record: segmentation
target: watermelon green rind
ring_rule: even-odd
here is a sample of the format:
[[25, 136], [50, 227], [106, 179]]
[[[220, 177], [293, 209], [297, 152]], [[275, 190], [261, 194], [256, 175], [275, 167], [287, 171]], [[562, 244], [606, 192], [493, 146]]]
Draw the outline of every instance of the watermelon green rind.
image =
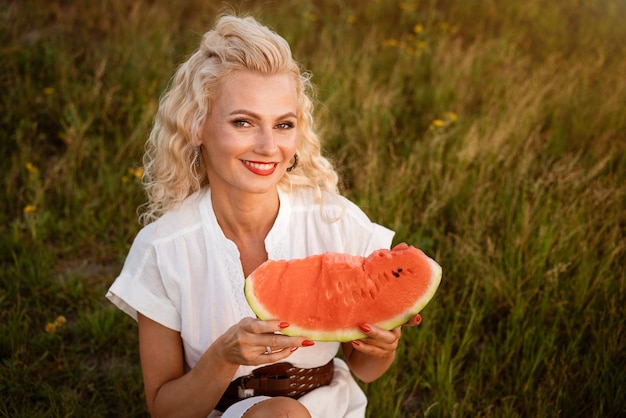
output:
[[[429, 257], [425, 256], [431, 269], [431, 273], [430, 282], [425, 293], [408, 308], [404, 312], [383, 321], [370, 323], [384, 329], [390, 330], [404, 324], [413, 316], [421, 311], [433, 297], [436, 292], [441, 280], [442, 274], [442, 270], [441, 266]], [[359, 330], [356, 324], [354, 328], [329, 330], [318, 330], [305, 328], [292, 323], [290, 326], [282, 331], [285, 335], [294, 336], [302, 336], [315, 341], [331, 341], [344, 342], [356, 340], [367, 336]], [[285, 320], [288, 318], [272, 318], [271, 309], [266, 308], [255, 296], [255, 280], [246, 280], [245, 285], [245, 294], [251, 308], [260, 319], [265, 320], [277, 319]]]

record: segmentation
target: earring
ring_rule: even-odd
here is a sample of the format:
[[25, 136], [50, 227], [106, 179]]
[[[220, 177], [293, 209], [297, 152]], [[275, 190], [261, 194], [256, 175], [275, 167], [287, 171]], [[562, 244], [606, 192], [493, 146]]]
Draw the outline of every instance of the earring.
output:
[[295, 153], [294, 156], [294, 162], [291, 166], [286, 169], [287, 172], [291, 172], [293, 170], [298, 166], [299, 158], [297, 153]]
[[200, 148], [199, 146], [194, 148], [194, 156], [193, 163], [196, 169], [200, 167]]

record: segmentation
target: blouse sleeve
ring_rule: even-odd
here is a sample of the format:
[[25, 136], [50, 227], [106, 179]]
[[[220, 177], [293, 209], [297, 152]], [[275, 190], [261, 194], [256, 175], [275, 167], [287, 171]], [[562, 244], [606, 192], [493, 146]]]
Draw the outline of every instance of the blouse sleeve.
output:
[[147, 232], [143, 229], [134, 241], [121, 272], [108, 291], [106, 297], [121, 310], [137, 320], [137, 312], [169, 328], [177, 331], [181, 331], [181, 318], [179, 310], [175, 304], [177, 290], [174, 284], [166, 281], [163, 276], [159, 261], [157, 248], [146, 238]]

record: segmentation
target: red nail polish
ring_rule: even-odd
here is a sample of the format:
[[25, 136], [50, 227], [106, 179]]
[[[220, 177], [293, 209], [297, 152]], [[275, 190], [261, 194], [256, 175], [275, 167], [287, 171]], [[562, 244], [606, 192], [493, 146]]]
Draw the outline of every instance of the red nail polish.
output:
[[359, 328], [365, 333], [369, 333], [370, 331], [370, 327], [368, 325], [364, 324], [359, 324]]
[[420, 314], [417, 314], [415, 317], [415, 321], [417, 325], [421, 324], [422, 318]]
[[315, 343], [312, 341], [309, 340], [305, 340], [302, 342], [302, 346], [306, 347], [313, 346]]
[[286, 328], [290, 326], [290, 323], [286, 322], [282, 322], [279, 324], [279, 328], [282, 329]]

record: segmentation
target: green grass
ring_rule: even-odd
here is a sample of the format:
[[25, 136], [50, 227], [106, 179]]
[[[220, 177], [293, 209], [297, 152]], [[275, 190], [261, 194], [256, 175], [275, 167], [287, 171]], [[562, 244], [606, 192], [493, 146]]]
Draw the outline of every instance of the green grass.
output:
[[[341, 0], [308, 2], [289, 0], [268, 2], [240, 1], [232, 9], [254, 14], [289, 39], [296, 57], [313, 73], [320, 103], [317, 110], [326, 150], [342, 170], [344, 191], [374, 219], [398, 231], [396, 239], [420, 246], [444, 266], [444, 278], [438, 294], [423, 312], [423, 326], [405, 330], [397, 362], [383, 378], [364, 387], [370, 399], [370, 417], [524, 417], [528, 416], [609, 417], [626, 416], [626, 149], [626, 4], [620, 0], [434, 1]], [[122, 1], [72, 2], [26, 0], [0, 3], [0, 163], [3, 184], [0, 207], [0, 417], [145, 416], [135, 324], [108, 304], [103, 295], [119, 271], [138, 226], [135, 209], [145, 199], [135, 174], [159, 96], [177, 66], [194, 47], [223, 4], [215, 2]], [[46, 331], [59, 315], [68, 321]]]

